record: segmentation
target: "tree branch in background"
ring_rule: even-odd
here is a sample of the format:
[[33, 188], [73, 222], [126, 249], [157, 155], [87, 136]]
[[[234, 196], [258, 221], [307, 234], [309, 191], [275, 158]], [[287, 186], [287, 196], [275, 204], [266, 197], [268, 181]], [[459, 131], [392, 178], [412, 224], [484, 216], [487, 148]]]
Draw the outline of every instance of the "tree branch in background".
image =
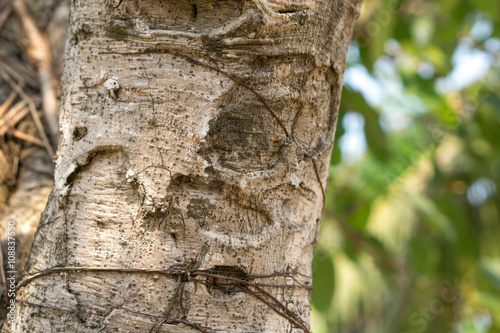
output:
[[46, 37], [40, 32], [31, 16], [28, 12], [25, 5], [24, 0], [11, 1], [13, 8], [20, 20], [29, 40], [29, 45], [27, 52], [30, 57], [35, 64], [39, 75], [40, 85], [42, 96], [43, 113], [48, 126], [48, 130], [53, 142], [54, 148], [57, 144], [59, 134], [58, 115], [58, 103], [55, 85], [53, 81], [51, 61], [52, 58], [48, 41]]

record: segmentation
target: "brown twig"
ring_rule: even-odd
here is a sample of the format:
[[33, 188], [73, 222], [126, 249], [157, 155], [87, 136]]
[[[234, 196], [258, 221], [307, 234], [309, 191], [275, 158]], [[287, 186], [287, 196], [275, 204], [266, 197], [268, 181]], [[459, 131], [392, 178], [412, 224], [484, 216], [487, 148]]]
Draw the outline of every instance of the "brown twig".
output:
[[37, 138], [27, 134], [21, 131], [15, 129], [11, 132], [12, 136], [25, 141], [36, 145], [40, 147], [44, 148], [45, 146], [42, 141]]
[[304, 152], [304, 156], [310, 159], [313, 165], [313, 168], [318, 182], [320, 186], [323, 198], [323, 202], [325, 201], [326, 197], [326, 195], [324, 187], [323, 187], [319, 173], [315, 159], [312, 157], [306, 152]]
[[[209, 283], [206, 281], [198, 279], [194, 279], [194, 281], [207, 286], [213, 288], [223, 291], [227, 293], [242, 292], [249, 294], [253, 296], [265, 304], [278, 314], [286, 319], [293, 325], [300, 328], [307, 333], [311, 333], [305, 322], [292, 311], [287, 307], [280, 301], [270, 294], [261, 288], [258, 287], [254, 284], [250, 284], [247, 286], [241, 286], [240, 285], [238, 289], [238, 284], [230, 284], [231, 288], [224, 287], [220, 284]], [[257, 290], [257, 292], [250, 289], [250, 287], [255, 287]], [[227, 277], [223, 276], [218, 277], [227, 279]], [[266, 295], [270, 300], [266, 299]]]
[[152, 273], [170, 275], [178, 275], [182, 272], [176, 271], [140, 268], [116, 268], [94, 267], [53, 267], [48, 269], [34, 273], [20, 281], [15, 289], [18, 289], [28, 284], [32, 281], [43, 276], [59, 272], [113, 272], [136, 273]]
[[[280, 308], [283, 312], [282, 316], [288, 319], [293, 318], [297, 326], [304, 330], [304, 332], [308, 333], [312, 333], [311, 332], [307, 326], [307, 324], [291, 310], [276, 298], [268, 292], [261, 288], [257, 286], [252, 286], [254, 287], [261, 293], [263, 294], [272, 300], [273, 304], [274, 304]], [[278, 314], [282, 313], [275, 310]]]
[[34, 103], [32, 99], [26, 94], [24, 92], [20, 86], [12, 80], [6, 72], [2, 69], [0, 69], [0, 75], [11, 87], [17, 94], [23, 98], [23, 99], [28, 105], [35, 125], [41, 138], [45, 148], [47, 151], [51, 159], [54, 157], [54, 152], [47, 137], [45, 133], [44, 128], [39, 117]]
[[3, 26], [10, 14], [12, 9], [10, 5], [7, 5], [4, 9], [0, 15], [0, 30], [1, 30]]
[[[259, 294], [254, 292], [250, 292], [251, 295], [258, 299], [262, 302], [269, 306], [274, 311], [279, 315], [283, 317], [289, 321], [293, 325], [300, 328], [307, 333], [312, 333], [307, 326], [308, 325], [301, 320], [297, 315], [290, 310], [283, 304], [273, 297], [273, 302], [268, 301], [264, 297]], [[283, 312], [279, 310], [287, 309]]]
[[[153, 273], [179, 277], [177, 290], [174, 298], [177, 298], [183, 314], [185, 316], [182, 297], [184, 287], [187, 282], [195, 282], [231, 293], [234, 292], [244, 292], [252, 295], [269, 306], [277, 313], [290, 321], [291, 324], [302, 329], [307, 333], [310, 333], [310, 330], [300, 317], [262, 287], [287, 288], [303, 288], [311, 290], [312, 286], [307, 286], [303, 284], [296, 285], [280, 284], [263, 284], [254, 282], [250, 280], [256, 277], [263, 278], [267, 278], [279, 276], [290, 277], [291, 273], [274, 273], [267, 275], [245, 275], [241, 278], [224, 275], [234, 273], [230, 272], [207, 270], [199, 270], [181, 269], [175, 266], [177, 268], [161, 269], [125, 268], [81, 267], [55, 267], [35, 273], [19, 282], [16, 288], [16, 290], [28, 284], [32, 281], [43, 276], [54, 273], [67, 272], [115, 272], [138, 273]], [[161, 325], [164, 323], [171, 323], [173, 320], [163, 320], [160, 322], [155, 323], [151, 330], [156, 329], [156, 325]], [[209, 282], [205, 279], [195, 278], [198, 276], [208, 278], [212, 278], [214, 282]], [[217, 279], [221, 280], [230, 281], [227, 283], [215, 282]], [[159, 319], [166, 319], [160, 316], [149, 315]], [[192, 326], [194, 328], [201, 330], [198, 327]]]
[[250, 277], [257, 278], [273, 278], [271, 277], [281, 276], [288, 277], [293, 279], [297, 282], [295, 277], [293, 276], [296, 275], [301, 276], [310, 279], [313, 277], [302, 273], [296, 272], [276, 272], [274, 273], [263, 275], [249, 275]]
[[[222, 278], [228, 280], [232, 280], [239, 283], [249, 282], [248, 281], [219, 274], [215, 274], [210, 270], [184, 270], [179, 268], [171, 269], [172, 268], [164, 269], [132, 268], [119, 268], [97, 267], [54, 267], [37, 272], [24, 277], [17, 285], [16, 290], [28, 284], [32, 281], [43, 276], [55, 273], [64, 272], [114, 272], [137, 273], [153, 273], [174, 276], [186, 274], [193, 276], [198, 275], [208, 277]], [[258, 278], [269, 278], [279, 276], [287, 276], [292, 275], [289, 273], [274, 273], [267, 275], [246, 275], [246, 277], [251, 279]], [[303, 284], [294, 285], [294, 286], [309, 289], [313, 288]], [[266, 286], [277, 286], [270, 284]], [[227, 272], [231, 274], [235, 272]], [[285, 285], [291, 287], [293, 285]]]
[[18, 85], [24, 88], [25, 84], [35, 89], [39, 89], [39, 83], [36, 76], [35, 71], [31, 69], [31, 66], [26, 66], [26, 64], [22, 64], [12, 59], [0, 50], [0, 67], [8, 73], [13, 79], [17, 81]]
[[12, 128], [28, 114], [29, 114], [29, 108], [23, 100], [9, 110], [0, 121], [0, 136], [2, 136], [11, 128]]
[[28, 50], [28, 54], [35, 64], [39, 75], [40, 85], [42, 97], [43, 112], [47, 122], [50, 135], [56, 145], [59, 133], [58, 118], [58, 105], [56, 89], [53, 83], [52, 69], [51, 64], [52, 60], [49, 43], [46, 37], [39, 30], [27, 9], [24, 0], [13, 0], [11, 3], [23, 26], [30, 43]]
[[[211, 287], [216, 287], [216, 288], [229, 293], [237, 291], [249, 294], [257, 298], [274, 310], [274, 311], [288, 320], [296, 326], [304, 330], [304, 332], [310, 333], [310, 331], [306, 324], [298, 316], [275, 297], [268, 292], [261, 288], [258, 284], [250, 283], [247, 281], [239, 279], [231, 279], [234, 280], [238, 280], [237, 283], [224, 284], [218, 283], [214, 285], [202, 280], [194, 280]], [[221, 287], [225, 285], [232, 287], [230, 288]], [[224, 279], [229, 280], [229, 277], [224, 276]], [[254, 291], [249, 288], [254, 288], [258, 291]], [[217, 276], [218, 278], [222, 278], [222, 276]], [[234, 286], [240, 287], [235, 289]], [[271, 300], [266, 300], [266, 297]]]
[[10, 95], [9, 96], [0, 107], [0, 117], [2, 117], [5, 112], [9, 109], [15, 99], [17, 95], [17, 93], [13, 91], [12, 91]]
[[[226, 280], [247, 285], [267, 287], [272, 287], [295, 288], [302, 288], [310, 290], [314, 290], [312, 286], [308, 286], [300, 283], [296, 285], [284, 284], [266, 284], [250, 282], [250, 281], [225, 275], [223, 272], [218, 272], [224, 274], [215, 274], [210, 271], [195, 271], [190, 274], [192, 275], [196, 275], [215, 278], [222, 278]], [[253, 279], [255, 276], [249, 275], [244, 276], [249, 279]], [[226, 272], [230, 274], [235, 272]], [[271, 277], [269, 276], [261, 276], [264, 277]]]
[[164, 318], [163, 320], [155, 322], [149, 331], [149, 333], [156, 333], [158, 330], [160, 326], [165, 320]]

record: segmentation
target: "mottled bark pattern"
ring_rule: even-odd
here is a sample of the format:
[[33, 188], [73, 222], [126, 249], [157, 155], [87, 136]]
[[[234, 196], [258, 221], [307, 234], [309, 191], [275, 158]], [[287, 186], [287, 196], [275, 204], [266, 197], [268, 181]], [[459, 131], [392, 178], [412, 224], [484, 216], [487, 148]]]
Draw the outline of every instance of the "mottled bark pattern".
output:
[[[338, 0], [107, 0], [75, 0], [72, 5], [70, 41], [66, 51], [61, 122], [63, 129], [57, 157], [56, 182], [33, 245], [27, 275], [55, 267], [175, 269], [225, 270], [227, 275], [247, 280], [247, 275], [265, 275], [286, 271], [310, 275], [313, 245], [318, 230], [335, 127], [346, 54], [360, 1]], [[218, 277], [200, 277], [208, 286], [181, 277], [150, 273], [91, 270], [59, 272], [38, 277], [20, 288], [18, 298], [30, 303], [18, 303], [16, 332], [169, 332], [217, 331], [228, 332], [298, 332], [303, 330], [255, 296], [230, 286], [227, 291], [216, 289]], [[310, 302], [310, 289], [274, 287], [263, 288], [308, 325]], [[260, 94], [285, 126], [289, 136], [255, 93], [219, 71], [190, 61], [185, 56], [228, 73]], [[265, 279], [251, 278], [258, 283], [292, 284], [294, 280], [280, 276]], [[310, 285], [310, 278], [296, 275], [298, 281]], [[309, 156], [316, 160], [319, 181]]]

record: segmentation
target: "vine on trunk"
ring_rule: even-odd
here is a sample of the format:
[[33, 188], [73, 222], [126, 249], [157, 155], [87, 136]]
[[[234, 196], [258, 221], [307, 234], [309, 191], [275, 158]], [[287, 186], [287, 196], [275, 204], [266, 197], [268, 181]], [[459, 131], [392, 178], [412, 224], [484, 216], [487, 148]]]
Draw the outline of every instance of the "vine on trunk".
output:
[[[242, 292], [251, 295], [268, 306], [279, 315], [288, 320], [292, 325], [301, 329], [307, 333], [311, 333], [306, 323], [294, 312], [264, 288], [301, 288], [312, 290], [312, 286], [299, 282], [296, 277], [297, 275], [305, 277], [312, 278], [299, 273], [287, 272], [277, 272], [272, 274], [262, 275], [245, 274], [242, 270], [235, 274], [235, 270], [227, 267], [207, 270], [194, 269], [189, 267], [196, 267], [195, 261], [186, 269], [182, 269], [175, 265], [167, 269], [117, 268], [89, 267], [54, 267], [32, 274], [20, 281], [16, 288], [17, 290], [37, 279], [44, 276], [57, 273], [80, 272], [111, 272], [134, 273], [147, 273], [178, 277], [178, 283], [175, 295], [183, 313], [181, 319], [172, 319], [167, 317], [131, 310], [124, 307], [118, 308], [126, 311], [158, 319], [151, 328], [150, 332], [157, 332], [163, 324], [184, 324], [205, 333], [215, 332], [215, 330], [196, 323], [189, 322], [183, 306], [183, 295], [185, 284], [191, 282], [204, 285], [208, 288], [214, 289], [228, 294]], [[20, 303], [68, 313], [82, 313], [100, 316], [106, 315], [87, 310], [67, 310], [43, 304], [34, 303], [21, 299], [15, 299]], [[281, 283], [283, 284], [252, 282], [257, 279], [268, 279], [275, 277], [292, 278], [293, 284]]]

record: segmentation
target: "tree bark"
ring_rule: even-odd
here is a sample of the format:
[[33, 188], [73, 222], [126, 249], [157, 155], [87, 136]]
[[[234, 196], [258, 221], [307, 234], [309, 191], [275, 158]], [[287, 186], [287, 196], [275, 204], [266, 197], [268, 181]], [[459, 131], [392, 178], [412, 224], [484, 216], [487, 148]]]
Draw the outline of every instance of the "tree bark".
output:
[[14, 332], [282, 332], [309, 331], [312, 248], [318, 233], [347, 50], [360, 1], [222, 0], [163, 1], [151, 0], [74, 0], [71, 9], [70, 36], [65, 57], [61, 122], [63, 130], [56, 160], [55, 185], [37, 231], [25, 273], [17, 289], [16, 320], [5, 328]]

